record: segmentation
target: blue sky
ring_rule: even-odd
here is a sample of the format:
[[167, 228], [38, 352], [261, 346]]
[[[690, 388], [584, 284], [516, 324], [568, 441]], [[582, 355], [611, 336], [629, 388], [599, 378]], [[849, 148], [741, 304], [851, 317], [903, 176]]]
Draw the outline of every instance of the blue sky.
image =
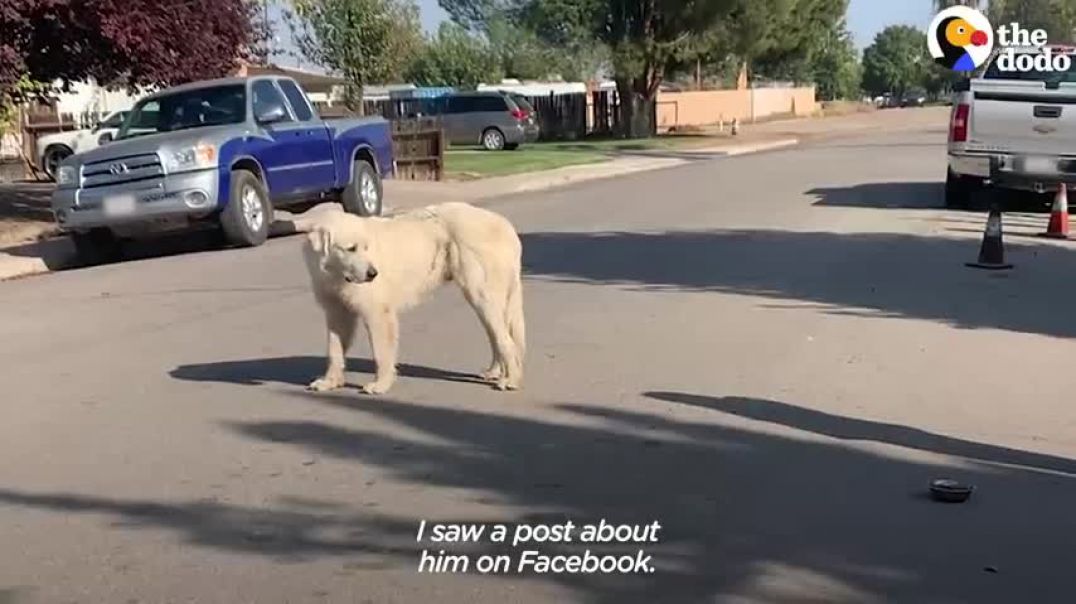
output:
[[[924, 29], [928, 26], [933, 16], [932, 0], [851, 0], [848, 13], [848, 24], [855, 38], [857, 47], [863, 48], [869, 45], [877, 33], [889, 25], [898, 24], [909, 24]], [[428, 31], [435, 31], [439, 22], [447, 17], [439, 6], [437, 0], [418, 0], [422, 16], [423, 24]]]
[[847, 17], [848, 25], [854, 36], [857, 47], [861, 49], [870, 45], [876, 34], [889, 25], [912, 25], [925, 30], [929, 25], [934, 15], [932, 0], [927, 0], [851, 0]]
[[[889, 25], [900, 24], [913, 25], [925, 30], [933, 17], [932, 0], [850, 0], [848, 15], [848, 24], [858, 48], [862, 49], [870, 44], [877, 33]], [[417, 0], [421, 13], [422, 24], [427, 31], [436, 31], [438, 24], [447, 17], [436, 0]], [[286, 59], [278, 62], [293, 65], [296, 59]], [[288, 37], [285, 27], [281, 29], [280, 38]], [[281, 40], [281, 46], [290, 46], [289, 40]]]

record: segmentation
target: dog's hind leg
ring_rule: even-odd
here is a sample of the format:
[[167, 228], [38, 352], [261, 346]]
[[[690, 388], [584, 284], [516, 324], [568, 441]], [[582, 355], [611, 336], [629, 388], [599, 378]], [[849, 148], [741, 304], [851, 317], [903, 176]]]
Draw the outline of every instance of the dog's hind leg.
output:
[[467, 293], [466, 297], [472, 305], [489, 336], [493, 359], [489, 370], [483, 374], [484, 378], [494, 381], [497, 388], [501, 390], [514, 390], [520, 388], [521, 380], [518, 354], [505, 319], [505, 306], [503, 302], [478, 292], [474, 294]]
[[374, 381], [363, 386], [362, 390], [368, 394], [381, 394], [387, 392], [394, 383], [397, 376], [398, 335], [398, 317], [395, 311], [386, 306], [372, 310], [368, 313], [364, 313], [365, 322], [376, 367], [376, 377]]
[[315, 380], [309, 384], [308, 389], [320, 392], [329, 391], [342, 387], [345, 383], [346, 354], [352, 343], [356, 327], [355, 315], [338, 303], [328, 301], [324, 304], [327, 328], [327, 354], [328, 364], [324, 376]]

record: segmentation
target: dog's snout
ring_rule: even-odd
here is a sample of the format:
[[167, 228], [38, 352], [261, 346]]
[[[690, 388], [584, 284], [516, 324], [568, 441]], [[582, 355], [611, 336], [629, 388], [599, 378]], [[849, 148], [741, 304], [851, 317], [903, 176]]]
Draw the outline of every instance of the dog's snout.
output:
[[366, 277], [368, 281], [371, 281], [377, 277], [378, 271], [372, 266], [367, 269]]

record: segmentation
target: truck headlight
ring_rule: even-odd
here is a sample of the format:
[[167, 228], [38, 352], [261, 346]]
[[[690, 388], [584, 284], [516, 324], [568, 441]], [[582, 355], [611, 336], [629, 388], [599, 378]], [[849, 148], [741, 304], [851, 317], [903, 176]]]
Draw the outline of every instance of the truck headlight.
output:
[[63, 165], [58, 168], [56, 179], [58, 185], [63, 186], [73, 185], [77, 183], [78, 173], [76, 166]]
[[176, 150], [164, 154], [165, 165], [168, 172], [173, 172], [216, 167], [217, 153], [216, 147], [212, 145], [202, 144]]

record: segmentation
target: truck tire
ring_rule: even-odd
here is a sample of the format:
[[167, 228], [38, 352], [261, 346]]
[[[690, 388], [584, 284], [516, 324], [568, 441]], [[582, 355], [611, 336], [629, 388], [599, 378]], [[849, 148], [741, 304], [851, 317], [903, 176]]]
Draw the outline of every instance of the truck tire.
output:
[[945, 207], [951, 209], [971, 209], [974, 204], [976, 194], [984, 188], [983, 182], [979, 179], [966, 177], [962, 177], [949, 170], [947, 176], [945, 187]]
[[220, 221], [226, 240], [231, 244], [243, 247], [253, 247], [261, 245], [267, 239], [273, 212], [265, 186], [255, 174], [246, 170], [236, 170], [231, 173], [231, 183], [229, 200], [220, 217]]
[[122, 244], [112, 231], [106, 228], [96, 228], [86, 232], [74, 232], [70, 234], [70, 238], [75, 248], [78, 262], [85, 265], [94, 265], [116, 261], [122, 259]]
[[58, 169], [63, 160], [73, 154], [72, 149], [63, 144], [56, 144], [48, 147], [45, 152], [42, 159], [42, 168], [50, 179], [56, 180]]
[[368, 161], [360, 159], [355, 161], [353, 168], [353, 175], [351, 181], [342, 193], [341, 200], [344, 207], [347, 212], [361, 216], [381, 216], [383, 209], [383, 188], [381, 179], [375, 168]]

